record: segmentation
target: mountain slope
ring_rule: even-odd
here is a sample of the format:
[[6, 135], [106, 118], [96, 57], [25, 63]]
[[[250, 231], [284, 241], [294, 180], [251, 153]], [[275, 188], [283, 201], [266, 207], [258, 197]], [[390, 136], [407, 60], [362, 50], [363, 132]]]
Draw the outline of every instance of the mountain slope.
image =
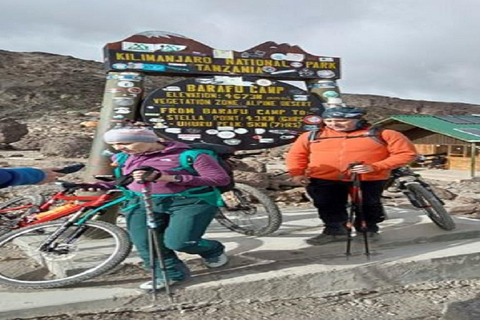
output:
[[[102, 63], [65, 56], [38, 52], [24, 53], [4, 51], [0, 51], [0, 72], [4, 75], [0, 79], [0, 118], [8, 116], [18, 119], [36, 118], [43, 115], [54, 117], [70, 111], [98, 111], [101, 105], [105, 80], [105, 74]], [[480, 105], [410, 100], [372, 95], [350, 94], [343, 94], [345, 103], [370, 108], [370, 120], [376, 120], [394, 114], [460, 114], [479, 113]], [[145, 82], [146, 93], [158, 87], [183, 79], [167, 77], [147, 77]]]

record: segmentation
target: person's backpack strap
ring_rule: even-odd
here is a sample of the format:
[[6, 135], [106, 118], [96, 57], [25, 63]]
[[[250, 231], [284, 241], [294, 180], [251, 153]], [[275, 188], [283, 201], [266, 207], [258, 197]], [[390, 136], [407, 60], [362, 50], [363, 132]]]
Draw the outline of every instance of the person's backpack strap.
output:
[[182, 152], [179, 157], [179, 162], [180, 166], [176, 168], [172, 169], [176, 171], [183, 170], [185, 170], [192, 174], [196, 174], [196, 172], [194, 168], [193, 169], [193, 165], [198, 155], [203, 154], [207, 154], [211, 156], [216, 159], [217, 155], [213, 151], [209, 150], [199, 149], [190, 149]]
[[382, 134], [382, 133], [384, 129], [385, 128], [373, 126], [371, 127], [370, 127], [366, 136], [370, 137], [379, 143], [386, 146], [387, 144], [387, 142], [383, 139]]
[[[373, 139], [378, 142], [378, 143], [383, 145], [387, 145], [386, 141], [382, 138], [382, 133], [384, 129], [381, 127], [377, 127], [374, 126], [370, 127], [367, 133], [361, 135], [351, 136], [346, 137], [348, 138], [352, 138], [369, 137]], [[319, 137], [319, 134], [321, 134], [322, 130], [314, 130], [310, 131], [307, 140], [309, 144], [315, 141], [316, 140], [327, 139], [331, 139], [329, 138], [323, 138]], [[337, 137], [340, 138], [345, 138], [343, 137]]]
[[321, 130], [318, 129], [310, 131], [308, 137], [307, 141], [310, 143], [316, 139], [318, 134], [321, 132], [319, 131]]
[[116, 166], [114, 170], [114, 174], [116, 178], [121, 178], [122, 176], [122, 169], [125, 163], [129, 156], [129, 154], [121, 152], [122, 153], [117, 153], [115, 156], [114, 163]]

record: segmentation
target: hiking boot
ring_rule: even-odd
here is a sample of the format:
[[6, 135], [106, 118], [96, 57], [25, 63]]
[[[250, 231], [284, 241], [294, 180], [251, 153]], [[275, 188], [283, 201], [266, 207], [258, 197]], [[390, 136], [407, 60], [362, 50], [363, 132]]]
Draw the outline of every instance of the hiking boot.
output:
[[208, 267], [209, 268], [216, 268], [224, 266], [228, 262], [228, 258], [226, 254], [224, 253], [223, 253], [219, 255], [219, 256], [211, 258], [204, 258], [203, 261], [204, 265]]
[[[169, 285], [173, 285], [179, 282], [185, 281], [191, 277], [191, 273], [188, 267], [182, 261], [177, 261], [173, 267], [171, 267], [167, 270], [167, 274], [169, 279]], [[156, 289], [161, 290], [165, 288], [165, 281], [163, 276], [163, 272], [161, 270], [157, 270]], [[140, 285], [139, 288], [143, 290], [153, 290], [153, 281], [149, 281]]]
[[[165, 289], [166, 284], [164, 280], [165, 279], [157, 279], [156, 282], [156, 290], [158, 291], [164, 289]], [[149, 281], [140, 285], [139, 288], [143, 290], [153, 290], [153, 281]], [[183, 281], [187, 280], [188, 278], [180, 280], [169, 280], [169, 284], [170, 286]]]
[[306, 243], [312, 245], [321, 245], [335, 242], [339, 242], [346, 241], [349, 235], [345, 234], [332, 235], [323, 233], [311, 238], [310, 238], [306, 240]]

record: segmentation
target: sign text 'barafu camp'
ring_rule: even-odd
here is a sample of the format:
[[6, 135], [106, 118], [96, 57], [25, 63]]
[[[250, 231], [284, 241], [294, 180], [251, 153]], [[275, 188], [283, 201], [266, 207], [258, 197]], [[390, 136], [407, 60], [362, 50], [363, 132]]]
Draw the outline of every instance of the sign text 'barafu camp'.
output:
[[168, 85], [153, 92], [144, 100], [141, 109], [141, 113], [145, 122], [152, 124], [155, 129], [162, 134], [179, 141], [190, 142], [197, 142], [201, 141], [232, 146], [238, 150], [245, 150], [269, 148], [286, 144], [293, 142], [300, 132], [315, 129], [322, 119], [318, 115], [323, 109], [321, 101], [307, 92], [289, 84], [265, 78], [261, 79], [254, 77], [231, 77], [217, 76], [211, 77], [193, 78]]

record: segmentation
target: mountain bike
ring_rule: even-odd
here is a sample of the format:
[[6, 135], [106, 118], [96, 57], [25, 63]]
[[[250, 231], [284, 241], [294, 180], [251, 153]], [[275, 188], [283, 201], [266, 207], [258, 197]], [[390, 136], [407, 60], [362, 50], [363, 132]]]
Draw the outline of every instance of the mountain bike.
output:
[[423, 180], [419, 174], [413, 172], [411, 168], [406, 166], [392, 170], [392, 173], [390, 177], [387, 181], [384, 189], [389, 191], [392, 189], [403, 193], [414, 207], [422, 209], [431, 220], [440, 228], [446, 230], [452, 230], [456, 227], [454, 221], [444, 207], [444, 203], [435, 193], [429, 183]]
[[[62, 186], [63, 190], [52, 196], [49, 200], [38, 205], [28, 204], [27, 214], [18, 214], [12, 221], [18, 222], [15, 227], [19, 229], [7, 233], [0, 237], [0, 284], [21, 288], [50, 288], [66, 286], [80, 282], [108, 272], [126, 259], [132, 248], [128, 235], [124, 229], [115, 225], [101, 221], [92, 221], [95, 217], [102, 213], [109, 207], [125, 201], [127, 196], [116, 198], [115, 193], [124, 191], [120, 189], [112, 189], [99, 196], [87, 197], [74, 196], [74, 191], [86, 185], [63, 182]], [[58, 201], [67, 201], [66, 203], [52, 209], [48, 209]], [[53, 220], [69, 216], [66, 220]]]

